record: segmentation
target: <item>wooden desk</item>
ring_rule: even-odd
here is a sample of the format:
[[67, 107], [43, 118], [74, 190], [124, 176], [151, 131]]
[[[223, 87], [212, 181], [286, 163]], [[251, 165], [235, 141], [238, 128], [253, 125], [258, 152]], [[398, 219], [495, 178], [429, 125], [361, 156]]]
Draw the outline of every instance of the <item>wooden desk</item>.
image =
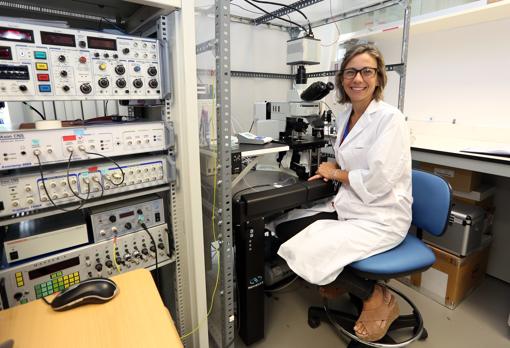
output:
[[183, 347], [169, 312], [165, 308], [149, 271], [144, 269], [138, 269], [111, 278], [118, 284], [119, 292], [115, 298], [105, 304], [87, 305], [62, 312], [55, 312], [41, 300], [35, 301], [0, 312], [0, 343], [9, 339], [14, 339], [14, 348], [61, 348], [74, 348], [85, 347], [89, 348], [136, 347], [148, 347], [152, 348], [163, 347]]

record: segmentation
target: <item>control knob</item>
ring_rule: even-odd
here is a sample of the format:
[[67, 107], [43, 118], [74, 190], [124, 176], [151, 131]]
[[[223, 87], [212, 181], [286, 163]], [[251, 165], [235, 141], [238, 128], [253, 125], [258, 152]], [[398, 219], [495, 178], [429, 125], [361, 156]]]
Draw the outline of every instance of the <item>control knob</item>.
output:
[[155, 253], [156, 251], [156, 247], [153, 245], [151, 245], [150, 250], [151, 252]]
[[143, 81], [140, 79], [135, 79], [134, 81], [133, 79], [133, 84], [135, 88], [141, 88], [143, 85]]
[[149, 87], [153, 88], [157, 88], [158, 86], [158, 81], [155, 79], [151, 79], [148, 84], [149, 86]]
[[151, 76], [155, 76], [157, 73], [157, 69], [154, 67], [149, 67], [147, 71], [148, 75]]
[[58, 60], [60, 62], [65, 62], [66, 58], [64, 55], [59, 55]]
[[63, 70], [60, 72], [60, 76], [63, 77], [67, 77], [68, 74], [67, 71]]
[[22, 293], [18, 292], [14, 294], [14, 299], [19, 302], [23, 295]]
[[130, 229], [132, 228], [132, 224], [129, 222], [127, 222], [124, 226], [125, 228], [129, 230]]
[[125, 72], [126, 71], [124, 66], [122, 65], [117, 65], [114, 70], [115, 70], [115, 72], [119, 75], [123, 75]]
[[105, 266], [109, 268], [112, 268], [113, 267], [113, 263], [112, 261], [108, 259], [108, 260], [105, 261]]
[[141, 252], [142, 252], [143, 255], [148, 255], [148, 253], [149, 253], [147, 248], [143, 248]]
[[111, 215], [110, 217], [109, 215], [109, 221], [113, 223], [116, 222], [116, 216], [115, 215]]
[[163, 242], [159, 242], [161, 243], [158, 243], [158, 248], [163, 250], [165, 247], [164, 243]]
[[66, 85], [65, 85], [61, 88], [66, 92], [68, 92], [70, 89], [70, 87]]
[[86, 42], [84, 41], [79, 41], [79, 47], [84, 48], [86, 47]]
[[109, 82], [107, 78], [103, 78], [99, 79], [98, 83], [101, 88], [107, 88], [109, 86]]
[[24, 92], [28, 90], [27, 86], [25, 85], [20, 85], [19, 88], [20, 91]]
[[90, 94], [92, 90], [92, 88], [90, 84], [88, 83], [83, 83], [80, 87], [80, 91], [84, 94]]
[[120, 78], [116, 80], [116, 86], [119, 88], [125, 88], [127, 84], [125, 79], [124, 78]]
[[121, 51], [125, 54], [128, 54], [130, 52], [129, 48], [125, 48]]

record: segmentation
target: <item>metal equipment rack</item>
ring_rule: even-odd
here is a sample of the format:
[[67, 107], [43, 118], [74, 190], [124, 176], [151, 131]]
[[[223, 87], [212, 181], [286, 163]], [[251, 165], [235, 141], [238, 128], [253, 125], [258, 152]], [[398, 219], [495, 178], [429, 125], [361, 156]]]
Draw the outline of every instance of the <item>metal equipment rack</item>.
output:
[[[41, 18], [68, 21], [74, 28], [95, 28], [99, 26], [115, 28], [122, 27], [129, 34], [160, 39], [160, 50], [165, 57], [162, 64], [162, 81], [165, 86], [160, 116], [155, 116], [175, 132], [176, 142], [167, 152], [168, 160], [176, 163], [177, 175], [174, 181], [170, 184], [141, 192], [137, 191], [93, 201], [82, 207], [109, 203], [151, 193], [163, 192], [168, 199], [168, 227], [174, 238], [175, 256], [168, 275], [171, 280], [170, 293], [172, 315], [185, 346], [207, 347], [207, 330], [198, 329], [206, 316], [205, 273], [202, 260], [203, 248], [200, 201], [199, 178], [194, 174], [199, 171], [197, 126], [196, 119], [187, 116], [196, 113], [194, 42], [194, 5], [184, 0], [93, 0], [80, 2], [51, 0], [29, 1], [0, 1], [2, 15], [14, 17]], [[57, 209], [49, 208], [34, 214], [0, 219], [0, 226], [58, 213]]]

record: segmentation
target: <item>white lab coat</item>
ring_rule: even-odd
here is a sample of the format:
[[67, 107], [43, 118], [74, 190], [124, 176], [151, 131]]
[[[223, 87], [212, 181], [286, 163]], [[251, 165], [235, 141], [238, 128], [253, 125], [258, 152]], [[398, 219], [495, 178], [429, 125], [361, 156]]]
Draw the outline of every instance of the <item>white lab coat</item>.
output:
[[340, 146], [340, 139], [347, 124], [352, 110], [351, 104], [338, 118], [338, 137], [334, 146], [336, 160], [341, 169], [348, 171], [349, 184], [343, 184], [334, 198], [308, 209], [295, 209], [278, 222], [312, 215], [322, 211], [337, 211], [338, 220], [320, 220], [313, 223], [280, 246], [278, 253], [295, 273], [309, 282], [320, 285], [331, 283], [348, 264], [388, 250], [398, 245], [405, 237], [409, 229], [412, 215], [411, 210], [412, 200], [411, 163], [409, 131], [403, 115], [398, 109], [384, 102], [373, 100]]

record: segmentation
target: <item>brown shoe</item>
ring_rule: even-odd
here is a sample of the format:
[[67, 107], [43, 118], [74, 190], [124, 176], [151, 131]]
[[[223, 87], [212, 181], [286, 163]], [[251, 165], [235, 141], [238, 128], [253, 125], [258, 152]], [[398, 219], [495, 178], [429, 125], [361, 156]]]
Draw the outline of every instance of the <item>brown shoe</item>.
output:
[[382, 287], [383, 295], [383, 301], [379, 307], [369, 310], [363, 310], [355, 325], [362, 324], [366, 335], [355, 330], [356, 336], [365, 341], [374, 342], [383, 338], [387, 334], [388, 329], [395, 319], [397, 319], [399, 315], [399, 307], [395, 298], [386, 287]]

